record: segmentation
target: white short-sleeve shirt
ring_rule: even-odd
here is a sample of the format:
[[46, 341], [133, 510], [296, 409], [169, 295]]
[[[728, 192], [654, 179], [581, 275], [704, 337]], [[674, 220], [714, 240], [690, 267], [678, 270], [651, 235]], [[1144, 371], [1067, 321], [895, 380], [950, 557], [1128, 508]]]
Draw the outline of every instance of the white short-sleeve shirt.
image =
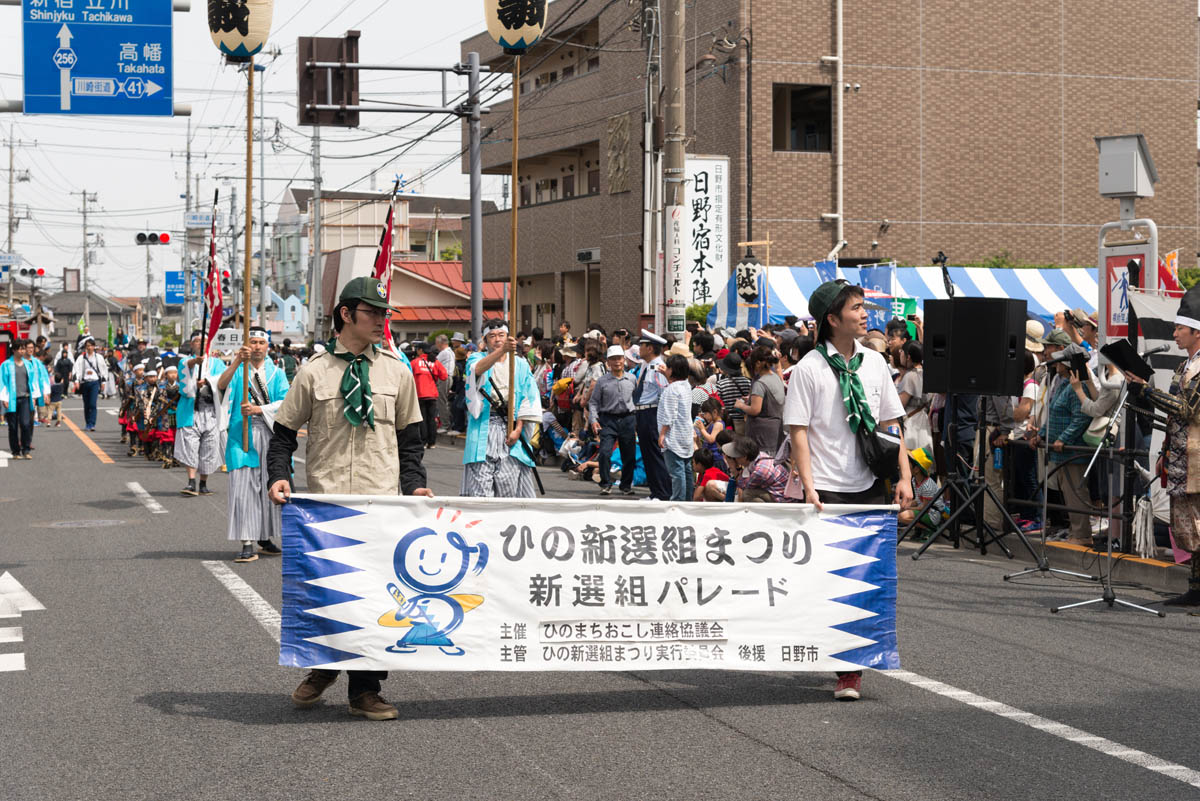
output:
[[[788, 385], [782, 421], [786, 426], [807, 425], [813, 481], [816, 489], [847, 493], [861, 492], [870, 488], [876, 480], [857, 446], [855, 435], [851, 432], [837, 379], [832, 369], [819, 352], [814, 350], [806, 354], [794, 370]], [[879, 422], [904, 417], [903, 409], [886, 361], [882, 355], [855, 342], [855, 355], [863, 353], [863, 360], [858, 371], [872, 415]], [[836, 353], [832, 343], [826, 343], [828, 353]]]

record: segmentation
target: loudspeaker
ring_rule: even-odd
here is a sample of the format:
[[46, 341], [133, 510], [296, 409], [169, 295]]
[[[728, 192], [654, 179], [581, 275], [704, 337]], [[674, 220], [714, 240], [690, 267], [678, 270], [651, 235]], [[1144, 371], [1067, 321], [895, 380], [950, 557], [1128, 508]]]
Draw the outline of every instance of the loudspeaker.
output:
[[966, 394], [1020, 396], [1024, 374], [1026, 301], [1006, 298], [956, 298], [947, 300], [929, 300], [924, 303], [925, 325], [923, 380], [924, 391]]

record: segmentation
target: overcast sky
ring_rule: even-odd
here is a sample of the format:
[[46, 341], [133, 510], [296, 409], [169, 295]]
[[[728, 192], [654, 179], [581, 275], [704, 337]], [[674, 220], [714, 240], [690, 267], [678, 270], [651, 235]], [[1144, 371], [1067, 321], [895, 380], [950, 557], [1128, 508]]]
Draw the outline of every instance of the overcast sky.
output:
[[[13, 249], [58, 280], [64, 266], [82, 266], [81, 198], [69, 194], [86, 189], [99, 197], [89, 216], [89, 229], [103, 233], [102, 263], [90, 271], [94, 288], [116, 295], [142, 296], [146, 290], [145, 249], [132, 243], [136, 231], [147, 229], [176, 230], [182, 226], [187, 118], [72, 117], [0, 114], [4, 140], [14, 125], [17, 171], [29, 170], [32, 181], [16, 184], [15, 207], [29, 209], [33, 219], [20, 222]], [[265, 114], [267, 119], [266, 177], [297, 180], [299, 186], [311, 187], [311, 129], [298, 126], [295, 100], [296, 42], [299, 35], [339, 36], [349, 29], [361, 29], [361, 61], [371, 63], [454, 64], [459, 58], [459, 41], [485, 29], [481, 0], [276, 0], [270, 43], [283, 51], [266, 72]], [[175, 14], [174, 100], [192, 105], [193, 171], [202, 175], [200, 197], [205, 208], [211, 206], [214, 188], [221, 187], [222, 207], [227, 209], [230, 186], [219, 177], [235, 175], [239, 196], [244, 195], [245, 117], [244, 76], [222, 62], [206, 28], [206, 0], [194, 0], [191, 12]], [[370, 172], [377, 170], [377, 188], [384, 189], [398, 172], [427, 194], [467, 196], [468, 185], [457, 160], [430, 176], [421, 175], [460, 151], [459, 127], [453, 124], [392, 162], [404, 144], [439, 121], [400, 114], [367, 114], [358, 130], [322, 129], [324, 188], [371, 189]], [[374, 99], [440, 105], [440, 79], [411, 73], [376, 72], [363, 74], [364, 103]], [[0, 6], [0, 97], [21, 99], [23, 66], [19, 7]], [[161, 271], [180, 268], [178, 248], [153, 248], [156, 295], [162, 291]], [[267, 181], [267, 221], [273, 222], [287, 181]], [[499, 200], [500, 179], [484, 176], [485, 199]], [[0, 214], [8, 215], [7, 174], [0, 173]], [[465, 80], [450, 75], [451, 89], [465, 88]], [[59, 282], [51, 280], [46, 289], [57, 292]], [[7, 168], [7, 152], [2, 153], [0, 168]]]

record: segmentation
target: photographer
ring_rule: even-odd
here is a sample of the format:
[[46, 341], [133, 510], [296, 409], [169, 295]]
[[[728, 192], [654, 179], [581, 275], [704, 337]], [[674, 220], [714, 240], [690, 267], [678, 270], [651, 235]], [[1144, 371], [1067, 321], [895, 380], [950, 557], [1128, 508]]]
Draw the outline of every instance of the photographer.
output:
[[[1072, 461], [1073, 455], [1065, 451], [1065, 447], [1083, 445], [1083, 437], [1091, 418], [1082, 410], [1079, 398], [1072, 389], [1069, 379], [1071, 369], [1069, 360], [1062, 360], [1053, 365], [1059, 379], [1054, 386], [1048, 408], [1048, 419], [1038, 435], [1033, 438], [1034, 447], [1043, 442], [1049, 447], [1048, 463], [1062, 466], [1053, 474], [1067, 506], [1078, 509], [1089, 509], [1090, 500], [1086, 491], [1085, 464], [1078, 460]], [[1068, 512], [1069, 522], [1069, 535], [1066, 542], [1081, 545], [1091, 545], [1090, 514], [1086, 511]]]

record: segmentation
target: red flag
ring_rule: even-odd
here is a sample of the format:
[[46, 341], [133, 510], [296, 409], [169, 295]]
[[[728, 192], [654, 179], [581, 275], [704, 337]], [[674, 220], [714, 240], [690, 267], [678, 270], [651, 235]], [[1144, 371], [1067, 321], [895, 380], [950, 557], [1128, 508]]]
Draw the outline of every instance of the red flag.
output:
[[212, 229], [211, 234], [209, 267], [205, 287], [204, 300], [208, 315], [208, 326], [204, 346], [204, 355], [208, 355], [213, 340], [221, 325], [223, 314], [223, 301], [220, 276], [217, 266], [216, 249], [216, 230], [217, 210], [214, 204]]
[[[392, 250], [395, 191], [391, 200], [374, 266], [374, 277], [385, 284], [387, 299], [390, 306], [390, 296], [392, 272]], [[384, 335], [384, 346], [400, 359], [400, 356], [392, 336], [389, 312], [389, 320], [385, 326]]]

